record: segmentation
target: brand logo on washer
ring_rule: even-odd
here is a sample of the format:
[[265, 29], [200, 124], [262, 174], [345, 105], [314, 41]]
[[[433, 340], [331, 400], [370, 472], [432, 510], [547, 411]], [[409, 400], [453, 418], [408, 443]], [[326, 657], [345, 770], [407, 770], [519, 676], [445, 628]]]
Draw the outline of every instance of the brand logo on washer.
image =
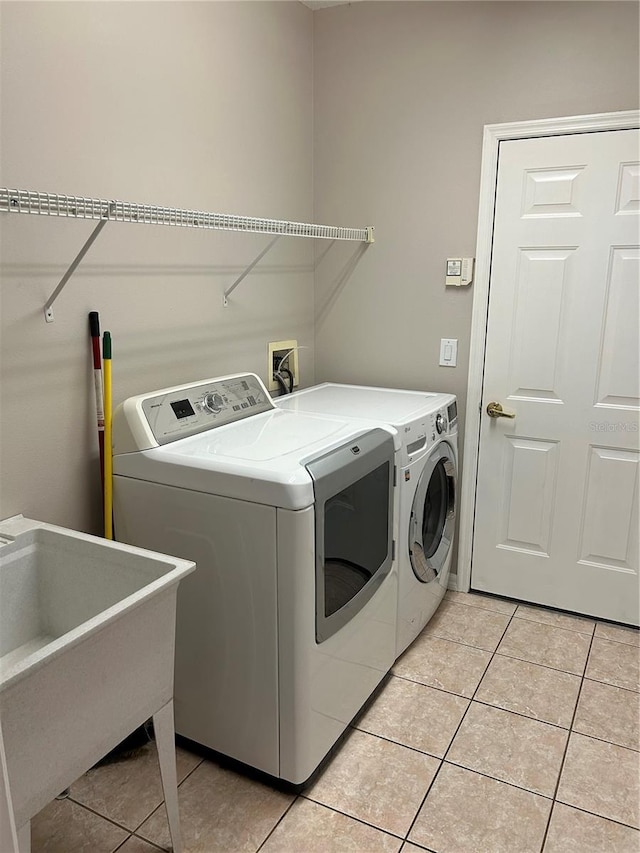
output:
[[359, 454], [360, 453], [360, 449], [359, 446], [355, 445], [352, 447], [351, 448], [351, 452], [355, 455]]

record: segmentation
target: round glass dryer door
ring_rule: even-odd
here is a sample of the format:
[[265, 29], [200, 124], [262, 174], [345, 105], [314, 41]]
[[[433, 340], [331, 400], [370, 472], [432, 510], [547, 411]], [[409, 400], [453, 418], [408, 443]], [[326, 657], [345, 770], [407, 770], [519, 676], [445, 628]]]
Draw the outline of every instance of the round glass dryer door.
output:
[[434, 580], [442, 570], [452, 544], [455, 521], [455, 462], [453, 450], [449, 444], [442, 442], [428, 459], [419, 481], [413, 503], [409, 528], [409, 551], [412, 568], [417, 578], [424, 583]]

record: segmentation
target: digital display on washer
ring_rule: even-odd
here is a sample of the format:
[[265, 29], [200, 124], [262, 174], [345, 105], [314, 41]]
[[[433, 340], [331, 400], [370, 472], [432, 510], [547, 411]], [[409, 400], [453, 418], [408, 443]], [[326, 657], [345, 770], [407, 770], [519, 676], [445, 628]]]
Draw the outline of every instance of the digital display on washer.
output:
[[247, 417], [276, 409], [258, 378], [251, 374], [238, 376], [209, 380], [202, 383], [171, 389], [148, 396], [142, 402], [142, 410], [156, 441], [161, 445], [231, 423]]
[[193, 407], [188, 399], [177, 401], [175, 401], [170, 404], [175, 414], [176, 418], [180, 419], [195, 415]]
[[457, 416], [457, 402], [454, 402], [449, 405], [447, 411], [448, 419], [450, 424], [456, 420]]

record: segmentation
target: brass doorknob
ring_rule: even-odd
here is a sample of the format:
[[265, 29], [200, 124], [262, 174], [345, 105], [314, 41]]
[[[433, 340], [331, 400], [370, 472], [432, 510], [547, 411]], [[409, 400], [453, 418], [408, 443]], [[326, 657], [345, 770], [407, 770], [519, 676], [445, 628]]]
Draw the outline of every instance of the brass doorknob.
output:
[[488, 415], [492, 418], [497, 418], [502, 417], [512, 419], [516, 417], [515, 413], [503, 411], [502, 405], [498, 402], [490, 402], [487, 406], [486, 410]]

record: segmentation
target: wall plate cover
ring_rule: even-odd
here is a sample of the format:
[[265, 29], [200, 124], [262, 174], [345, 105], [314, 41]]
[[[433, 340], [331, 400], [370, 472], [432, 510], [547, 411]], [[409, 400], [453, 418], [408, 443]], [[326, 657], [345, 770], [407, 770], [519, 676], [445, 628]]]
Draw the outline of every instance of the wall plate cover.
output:
[[440, 356], [439, 366], [455, 367], [457, 364], [457, 351], [458, 339], [441, 339]]
[[448, 258], [446, 262], [446, 277], [445, 282], [446, 286], [469, 286], [473, 280], [474, 258]]
[[276, 391], [280, 390], [279, 384], [273, 377], [273, 356], [279, 353], [284, 356], [288, 352], [293, 350], [288, 357], [288, 367], [292, 370], [294, 377], [294, 387], [299, 386], [298, 345], [297, 340], [287, 340], [271, 342], [268, 343], [267, 387], [269, 391]]

